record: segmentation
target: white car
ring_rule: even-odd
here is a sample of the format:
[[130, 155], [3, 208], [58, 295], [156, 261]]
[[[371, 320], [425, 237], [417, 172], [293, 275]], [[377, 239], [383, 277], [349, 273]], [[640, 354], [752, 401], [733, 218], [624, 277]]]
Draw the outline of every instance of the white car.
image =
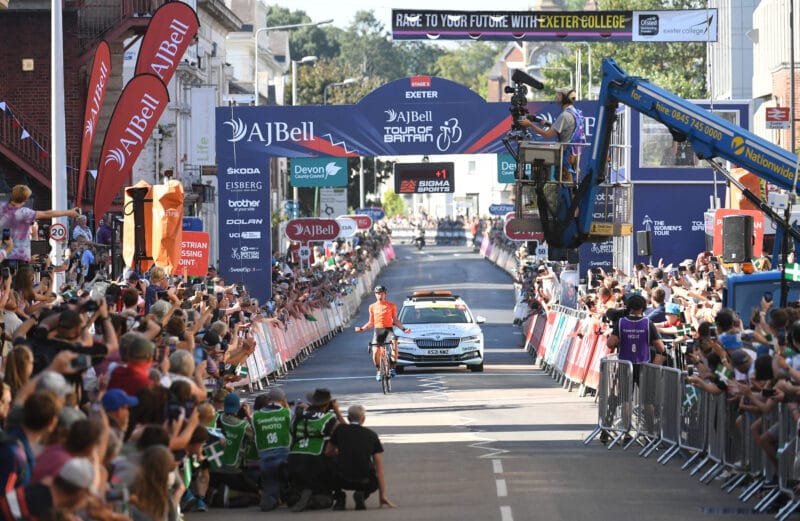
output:
[[399, 374], [408, 366], [428, 367], [433, 366], [451, 366], [466, 365], [471, 371], [482, 372], [484, 367], [484, 337], [480, 325], [485, 322], [485, 317], [473, 315], [464, 301], [449, 291], [423, 291], [414, 293], [405, 300], [398, 316], [401, 323], [411, 329], [411, 334], [406, 334], [395, 327], [394, 332], [398, 340], [398, 360], [396, 369]]

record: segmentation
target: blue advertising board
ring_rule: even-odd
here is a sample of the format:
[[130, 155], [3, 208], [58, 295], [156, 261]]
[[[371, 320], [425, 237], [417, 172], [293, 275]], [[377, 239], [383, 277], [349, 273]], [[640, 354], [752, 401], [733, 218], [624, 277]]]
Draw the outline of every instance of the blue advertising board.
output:
[[190, 216], [184, 216], [183, 218], [182, 231], [203, 231], [203, 222], [200, 217]]
[[295, 158], [290, 161], [290, 180], [293, 187], [343, 187], [347, 186], [348, 178], [347, 159], [342, 157], [322, 157], [318, 158]]
[[355, 214], [360, 215], [367, 215], [372, 219], [373, 223], [379, 221], [385, 217], [385, 213], [383, 209], [378, 207], [371, 207], [369, 208], [359, 208], [355, 210]]
[[514, 205], [509, 203], [510, 204], [491, 204], [489, 207], [489, 211], [490, 215], [499, 216], [504, 216], [509, 213], [515, 211]]
[[[713, 184], [634, 184], [634, 209], [633, 226], [635, 231], [650, 230], [652, 234], [653, 263], [656, 264], [662, 257], [665, 265], [672, 263], [676, 265], [686, 259], [695, 259], [699, 253], [705, 249], [704, 212], [709, 207], [709, 199], [713, 192]], [[635, 263], [641, 262], [648, 263], [649, 257], [637, 256], [633, 257]], [[680, 201], [680, 204], [665, 204], [665, 201]]]
[[[239, 154], [232, 127], [222, 126], [217, 133], [217, 152], [219, 193], [218, 204], [220, 275], [228, 283], [235, 282], [245, 284], [249, 293], [263, 303], [271, 298], [271, 238], [270, 227], [271, 221], [269, 164], [264, 154], [258, 155]], [[235, 118], [239, 109], [234, 107], [225, 110], [228, 114]]]

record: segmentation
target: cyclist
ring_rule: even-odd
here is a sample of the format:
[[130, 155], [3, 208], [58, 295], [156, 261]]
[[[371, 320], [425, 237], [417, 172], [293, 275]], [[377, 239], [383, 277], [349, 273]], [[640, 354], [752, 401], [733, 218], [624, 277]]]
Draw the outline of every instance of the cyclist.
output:
[[387, 300], [387, 291], [384, 286], [379, 285], [374, 288], [376, 302], [369, 306], [369, 322], [361, 327], [355, 327], [355, 332], [359, 333], [374, 327], [374, 332], [370, 349], [374, 363], [377, 369], [376, 380], [380, 381], [380, 360], [383, 355], [383, 344], [391, 341], [393, 348], [390, 354], [391, 364], [391, 375], [394, 376], [398, 353], [397, 340], [391, 329], [395, 326], [407, 333], [411, 333], [410, 329], [405, 327], [397, 318], [397, 309], [395, 304]]

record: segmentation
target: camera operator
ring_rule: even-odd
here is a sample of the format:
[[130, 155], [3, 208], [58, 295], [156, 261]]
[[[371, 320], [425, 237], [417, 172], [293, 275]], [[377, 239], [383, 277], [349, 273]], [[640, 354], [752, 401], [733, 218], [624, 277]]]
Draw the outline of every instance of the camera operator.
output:
[[[582, 130], [583, 116], [581, 112], [573, 106], [576, 96], [575, 91], [569, 87], [556, 88], [556, 101], [561, 105], [562, 111], [551, 126], [547, 126], [542, 123], [536, 124], [527, 117], [520, 118], [518, 122], [522, 127], [529, 128], [544, 138], [549, 139], [557, 138], [557, 141], [563, 145], [585, 141]], [[577, 166], [577, 160], [580, 151], [575, 147], [564, 147], [564, 153], [562, 159], [562, 165], [561, 180], [565, 182], [573, 182]]]

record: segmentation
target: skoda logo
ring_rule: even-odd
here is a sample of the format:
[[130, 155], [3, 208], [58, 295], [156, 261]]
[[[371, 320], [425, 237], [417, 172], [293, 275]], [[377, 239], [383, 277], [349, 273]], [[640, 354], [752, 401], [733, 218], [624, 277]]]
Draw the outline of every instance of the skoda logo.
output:
[[440, 335], [435, 335], [434, 337], [436, 341], [441, 340], [442, 336]]

